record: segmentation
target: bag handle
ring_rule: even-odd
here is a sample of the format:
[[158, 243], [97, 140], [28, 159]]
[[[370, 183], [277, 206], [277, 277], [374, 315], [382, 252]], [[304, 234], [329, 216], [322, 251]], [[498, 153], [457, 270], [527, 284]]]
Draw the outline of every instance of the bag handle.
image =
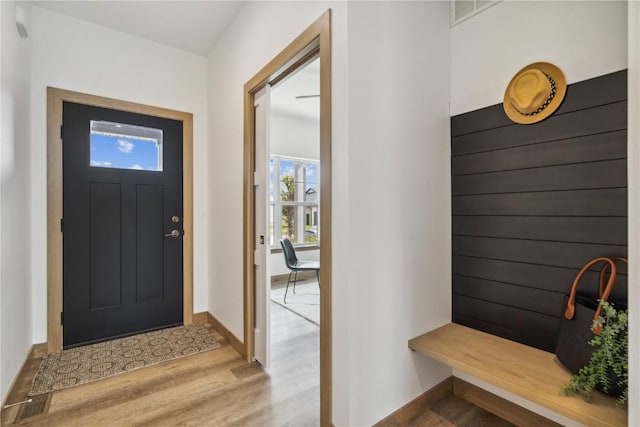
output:
[[[565, 318], [569, 320], [573, 319], [575, 312], [575, 300], [578, 284], [588, 269], [595, 264], [601, 262], [605, 262], [611, 269], [611, 274], [604, 290], [601, 296], [601, 300], [607, 300], [612, 290], [617, 270], [615, 263], [610, 258], [604, 257], [600, 257], [592, 260], [584, 265], [574, 280], [568, 300], [565, 312]], [[594, 315], [594, 319], [598, 318], [601, 314], [602, 306], [598, 305]], [[592, 328], [592, 331], [596, 334], [600, 333], [600, 328]]]
[[[605, 263], [601, 271], [599, 281], [599, 293], [600, 299], [603, 299], [604, 283], [604, 277], [609, 267], [609, 263]], [[617, 257], [615, 261], [620, 261], [625, 263], [628, 264], [628, 260], [625, 258], [621, 257]]]

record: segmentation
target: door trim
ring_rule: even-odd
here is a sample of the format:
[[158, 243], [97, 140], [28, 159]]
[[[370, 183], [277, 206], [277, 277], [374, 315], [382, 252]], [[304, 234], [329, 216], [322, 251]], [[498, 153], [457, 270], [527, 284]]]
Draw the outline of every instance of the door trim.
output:
[[65, 101], [176, 120], [183, 122], [183, 233], [183, 324], [193, 324], [193, 115], [188, 113], [60, 89], [47, 86], [47, 353], [62, 351], [62, 328], [60, 316], [63, 306], [63, 264], [62, 260], [63, 238], [60, 228], [63, 202], [62, 195], [62, 148], [61, 129], [63, 117], [63, 102]]
[[332, 135], [331, 112], [331, 9], [329, 9], [313, 23], [244, 85], [243, 208], [243, 276], [244, 298], [244, 357], [250, 362], [254, 354], [254, 315], [255, 297], [253, 289], [254, 275], [254, 256], [253, 252], [254, 224], [253, 172], [255, 163], [253, 146], [254, 142], [254, 94], [267, 84], [279, 79], [282, 75], [303, 64], [311, 51], [319, 51], [320, 61], [320, 161], [321, 166], [320, 213], [320, 260], [322, 267], [320, 271], [320, 281], [322, 285], [320, 291], [320, 426], [329, 427], [332, 422], [332, 347], [331, 270], [332, 245], [331, 240], [331, 151]]

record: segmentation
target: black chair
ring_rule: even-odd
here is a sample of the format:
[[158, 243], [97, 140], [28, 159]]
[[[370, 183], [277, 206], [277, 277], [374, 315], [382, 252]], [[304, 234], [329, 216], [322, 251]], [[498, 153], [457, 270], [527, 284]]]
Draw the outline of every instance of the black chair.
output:
[[290, 270], [284, 297], [284, 302], [286, 305], [286, 298], [292, 274], [294, 274], [293, 289], [295, 294], [295, 286], [297, 278], [297, 271], [315, 271], [318, 280], [318, 284], [320, 285], [319, 276], [320, 265], [319, 261], [302, 261], [297, 258], [294, 247], [288, 238], [283, 238], [279, 240], [282, 247], [286, 265]]

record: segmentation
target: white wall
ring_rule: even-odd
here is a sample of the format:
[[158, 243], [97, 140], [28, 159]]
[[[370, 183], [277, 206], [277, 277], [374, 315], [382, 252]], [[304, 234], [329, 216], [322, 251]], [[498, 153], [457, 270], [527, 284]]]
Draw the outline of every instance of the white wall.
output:
[[310, 159], [319, 160], [319, 118], [315, 118], [297, 115], [293, 115], [283, 111], [272, 109], [270, 116], [270, 129], [271, 133], [270, 142], [272, 155], [277, 155]]
[[[333, 422], [338, 426], [371, 425], [451, 374], [451, 369], [411, 353], [407, 348], [407, 339], [450, 321], [450, 267], [449, 88], [448, 2], [384, 2], [362, 3], [333, 3], [333, 106], [332, 206], [333, 246]], [[209, 56], [209, 125], [212, 198], [210, 228], [210, 311], [234, 333], [242, 339], [242, 152], [242, 86], [330, 5], [317, 2], [247, 3]]]
[[208, 248], [207, 237], [208, 183], [206, 103], [206, 59], [202, 57], [32, 6], [32, 89], [31, 106], [33, 152], [31, 158], [32, 180], [32, 240], [33, 302], [33, 338], [35, 342], [46, 341], [46, 101], [46, 87], [49, 86], [194, 113], [194, 312], [206, 311], [208, 307]]
[[626, 1], [503, 1], [452, 28], [451, 33], [452, 52], [451, 63], [451, 114], [454, 115], [503, 102], [505, 87], [518, 70], [532, 62], [541, 61], [552, 62], [562, 69], [569, 84], [627, 68], [627, 28]]
[[1, 120], [0, 183], [0, 233], [1, 237], [0, 264], [0, 401], [4, 401], [7, 391], [25, 359], [32, 341], [31, 326], [31, 309], [30, 234], [30, 201], [29, 197], [31, 177], [29, 131], [29, 75], [30, 69], [29, 56], [30, 38], [20, 38], [16, 29], [15, 14], [16, 2], [3, 0], [0, 4], [1, 56], [0, 60], [1, 100], [0, 114]]
[[[629, 259], [636, 260], [630, 264], [628, 283], [638, 284], [640, 277], [640, 263], [638, 262], [640, 253], [640, 2], [629, 2], [629, 31], [628, 38], [629, 42], [628, 95], [628, 149], [629, 233]], [[629, 389], [629, 426], [635, 426], [640, 425], [640, 398], [640, 335], [638, 331], [640, 327], [640, 288], [632, 285], [629, 289], [629, 304], [632, 309], [629, 312], [630, 331], [629, 338], [629, 376], [630, 380]]]
[[[629, 258], [636, 259], [640, 238], [637, 220], [640, 215], [640, 202], [638, 198], [638, 185], [640, 178], [637, 171], [640, 167], [638, 145], [638, 51], [640, 47], [638, 41], [637, 2], [630, 2], [630, 7], [636, 11], [634, 31], [628, 35], [631, 42], [627, 47], [627, 3], [618, 1], [555, 1], [551, 2], [533, 1], [503, 1], [453, 28], [451, 32], [452, 53], [451, 116], [502, 102], [505, 86], [518, 70], [531, 62], [546, 61], [554, 63], [562, 69], [569, 84], [627, 68], [627, 50], [636, 62], [634, 71], [629, 63], [630, 94], [629, 103], [629, 222]], [[636, 358], [631, 357], [630, 374], [632, 379], [631, 390], [637, 402], [640, 397], [637, 360], [640, 353], [638, 335], [631, 333], [630, 348], [636, 352]], [[630, 287], [629, 296], [631, 307], [640, 307], [640, 295], [635, 287]], [[635, 411], [636, 420], [629, 425], [640, 424], [639, 410], [630, 405], [630, 412]], [[631, 310], [632, 325], [640, 326], [640, 317]], [[533, 23], [542, 23], [543, 32], [533, 29]], [[637, 265], [629, 271], [640, 275]], [[467, 378], [482, 387], [482, 382]], [[526, 406], [535, 411], [536, 406]]]
[[351, 419], [349, 425], [371, 425], [451, 375], [451, 369], [424, 356], [409, 351], [406, 344], [409, 339], [449, 322], [451, 318], [451, 248], [449, 94], [449, 2], [354, 2], [349, 5], [348, 23], [349, 51], [349, 185], [350, 203], [348, 207], [350, 230], [348, 238], [351, 254], [349, 277], [349, 291], [351, 335]]

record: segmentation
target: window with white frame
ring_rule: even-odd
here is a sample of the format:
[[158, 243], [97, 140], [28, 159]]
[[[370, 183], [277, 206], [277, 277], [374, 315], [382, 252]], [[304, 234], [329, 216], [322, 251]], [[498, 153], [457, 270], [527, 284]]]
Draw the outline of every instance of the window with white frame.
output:
[[271, 156], [270, 161], [270, 243], [272, 247], [280, 247], [279, 240], [284, 237], [289, 238], [294, 245], [317, 245], [319, 240], [319, 161], [305, 159], [277, 156]]

